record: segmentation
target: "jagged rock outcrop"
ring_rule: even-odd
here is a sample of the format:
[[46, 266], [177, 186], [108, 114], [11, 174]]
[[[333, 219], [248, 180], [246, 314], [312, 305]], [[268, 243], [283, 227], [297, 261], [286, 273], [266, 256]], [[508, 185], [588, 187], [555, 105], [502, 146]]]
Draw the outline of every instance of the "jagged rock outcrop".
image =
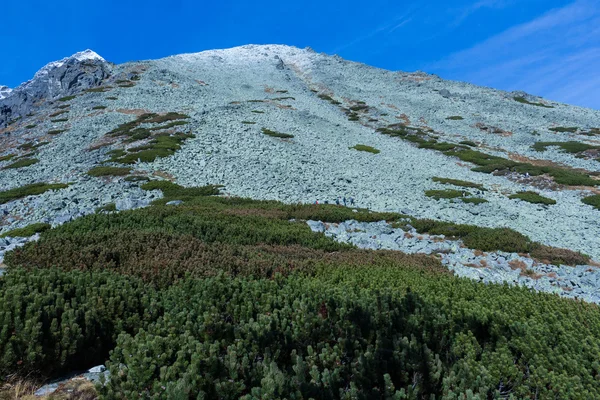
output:
[[1, 100], [9, 96], [12, 91], [12, 89], [6, 86], [0, 85], [0, 100]]
[[78, 93], [83, 90], [100, 86], [103, 80], [110, 76], [110, 68], [108, 64], [101, 56], [90, 50], [86, 50], [75, 54], [59, 61], [51, 62], [37, 72], [33, 79], [12, 90], [5, 87], [0, 87], [0, 127], [6, 126], [10, 121], [28, 114], [44, 100], [51, 100]]

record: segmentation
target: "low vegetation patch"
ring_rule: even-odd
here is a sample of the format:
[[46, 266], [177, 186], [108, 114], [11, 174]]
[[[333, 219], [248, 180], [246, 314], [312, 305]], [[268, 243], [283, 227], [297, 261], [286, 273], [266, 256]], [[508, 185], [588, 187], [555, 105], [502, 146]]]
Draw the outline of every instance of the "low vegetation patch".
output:
[[133, 175], [125, 178], [124, 180], [128, 182], [142, 182], [149, 181], [149, 178], [145, 176]]
[[600, 195], [592, 195], [590, 196], [584, 197], [581, 201], [585, 204], [590, 205], [594, 207], [599, 210], [600, 210]]
[[69, 113], [69, 110], [65, 110], [67, 109], [59, 111], [58, 111], [54, 113], [49, 115], [49, 117], [57, 117], [64, 114]]
[[7, 237], [29, 237], [37, 233], [40, 233], [50, 229], [52, 225], [45, 223], [34, 223], [22, 228], [14, 229], [4, 233], [0, 235], [0, 238]]
[[425, 191], [425, 195], [432, 198], [436, 200], [445, 199], [458, 199], [465, 203], [476, 204], [480, 204], [488, 202], [487, 200], [481, 198], [471, 197], [471, 193], [466, 192], [452, 189], [447, 189], [443, 190], [429, 190]]
[[57, 135], [67, 131], [66, 129], [61, 129], [59, 130], [52, 130], [48, 131], [48, 135]]
[[265, 111], [258, 110], [253, 110], [251, 111], [252, 113], [263, 114], [264, 112]]
[[534, 192], [530, 191], [525, 191], [527, 192], [522, 192], [514, 194], [509, 196], [510, 199], [517, 199], [525, 201], [530, 203], [537, 204], [553, 205], [557, 203], [555, 200], [542, 196]]
[[525, 97], [520, 96], [516, 96], [512, 98], [519, 103], [530, 105], [547, 108], [554, 108], [553, 106], [538, 102], [532, 102], [528, 101]]
[[600, 146], [593, 146], [585, 143], [574, 141], [567, 141], [565, 142], [538, 142], [533, 145], [532, 148], [537, 151], [544, 151], [548, 149], [546, 148], [552, 146], [559, 147], [563, 151], [569, 153], [579, 153], [590, 150], [600, 150]]
[[25, 167], [33, 165], [39, 162], [39, 160], [35, 158], [23, 158], [15, 162], [4, 167], [3, 169], [16, 169]]
[[[202, 394], [207, 398], [326, 398], [431, 398], [456, 397], [469, 392], [481, 398], [501, 398], [507, 391], [498, 382], [510, 382], [510, 395], [516, 398], [594, 398], [600, 396], [596, 375], [600, 344], [600, 317], [596, 306], [506, 285], [488, 285], [455, 277], [433, 257], [396, 252], [359, 250], [312, 231], [301, 219], [339, 222], [350, 219], [373, 221], [403, 217], [328, 205], [289, 205], [276, 202], [196, 195], [216, 192], [214, 188], [184, 188], [166, 181], [148, 182], [149, 188], [164, 190], [167, 197], [144, 209], [89, 215], [42, 233], [39, 240], [7, 254], [5, 261], [9, 268], [0, 285], [0, 312], [7, 335], [0, 335], [0, 373], [24, 376], [33, 373], [48, 377], [106, 362], [112, 378], [98, 388], [102, 397], [138, 398], [140, 393], [160, 393], [165, 398], [185, 398]], [[529, 248], [527, 238], [508, 229], [492, 229], [414, 220], [418, 230], [439, 230], [487, 248]], [[171, 196], [187, 197], [179, 208], [163, 205]]]
[[265, 128], [262, 128], [262, 133], [269, 136], [279, 138], [286, 139], [290, 138], [294, 138], [294, 135], [283, 133], [282, 133]]
[[108, 100], [118, 100], [118, 97], [112, 96], [110, 96], [105, 98]]
[[437, 182], [443, 184], [448, 184], [456, 186], [464, 187], [469, 188], [475, 188], [481, 190], [485, 190], [484, 186], [481, 184], [461, 180], [446, 178], [437, 177], [433, 177], [431, 181]]
[[549, 130], [554, 132], [561, 133], [575, 133], [578, 131], [578, 127], [562, 127], [558, 126], [560, 127], [553, 127], [549, 128]]
[[371, 153], [376, 154], [380, 153], [380, 150], [370, 146], [361, 144], [358, 144], [350, 148], [350, 149], [354, 149], [360, 151], [367, 152]]
[[92, 110], [102, 110], [107, 108], [107, 106], [102, 105], [98, 105], [93, 107], [92, 106]]
[[35, 124], [29, 124], [31, 125], [27, 125], [26, 124], [25, 129], [32, 129], [38, 126]]
[[98, 166], [100, 167], [95, 167], [89, 170], [87, 174], [94, 177], [109, 176], [123, 176], [128, 175], [132, 172], [130, 168], [119, 167], [103, 166]]
[[60, 119], [55, 119], [51, 120], [52, 123], [67, 122], [68, 120], [68, 118], [58, 118]]
[[470, 147], [477, 147], [477, 144], [475, 142], [471, 141], [460, 141], [459, 144], [466, 145]]
[[334, 99], [329, 95], [322, 93], [323, 94], [319, 94], [318, 97], [323, 100], [328, 101], [332, 104], [334, 105], [338, 105], [342, 104], [342, 103]]
[[445, 119], [449, 120], [461, 120], [465, 119], [461, 116], [450, 116]]
[[58, 99], [58, 101], [62, 102], [66, 102], [74, 99], [77, 97], [74, 95], [70, 96], [63, 97]]
[[9, 155], [1, 156], [0, 157], [0, 162], [7, 161], [9, 161], [15, 157], [16, 157], [16, 154], [7, 154]]
[[242, 124], [251, 125], [256, 124], [256, 122], [250, 121], [242, 121]]
[[40, 183], [36, 183], [5, 191], [0, 191], [0, 204], [2, 204], [21, 198], [29, 196], [38, 195], [43, 193], [49, 190], [56, 190], [63, 189], [69, 186], [66, 184], [54, 184]]

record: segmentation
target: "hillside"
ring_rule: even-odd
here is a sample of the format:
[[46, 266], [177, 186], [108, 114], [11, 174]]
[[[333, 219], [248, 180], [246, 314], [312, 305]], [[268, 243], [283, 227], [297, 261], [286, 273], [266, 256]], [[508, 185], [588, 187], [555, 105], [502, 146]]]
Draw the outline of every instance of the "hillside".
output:
[[[82, 358], [85, 348], [97, 346], [92, 361], [103, 364], [110, 357], [111, 383], [99, 389], [104, 399], [165, 391], [162, 398], [202, 390], [208, 398], [278, 398], [423, 398], [430, 395], [523, 398], [543, 391], [541, 398], [599, 398], [594, 376], [598, 376], [598, 309], [600, 301], [600, 111], [557, 103], [521, 92], [508, 93], [426, 74], [386, 71], [305, 49], [277, 45], [240, 47], [115, 65], [89, 50], [44, 66], [31, 80], [14, 89], [0, 87], [0, 259], [8, 270], [0, 282], [5, 327], [15, 326], [17, 337], [0, 336], [0, 370], [51, 376], [93, 366]], [[54, 302], [71, 304], [70, 320], [79, 330], [70, 343], [65, 314]], [[39, 318], [39, 331], [21, 325], [42, 306], [49, 308]], [[544, 339], [528, 354], [538, 335], [564, 330], [565, 335]], [[389, 346], [377, 338], [385, 336], [398, 352], [389, 359], [381, 355]], [[192, 380], [193, 371], [213, 368], [204, 380]], [[225, 357], [230, 359], [225, 376], [216, 372]], [[263, 353], [247, 343], [252, 337], [267, 348]], [[557, 348], [580, 362], [569, 366]], [[111, 298], [111, 305], [100, 305], [94, 296]], [[29, 337], [45, 338], [38, 347], [29, 344]], [[100, 293], [84, 292], [83, 286], [96, 286]], [[49, 280], [55, 283], [51, 291], [40, 282]], [[127, 351], [135, 355], [135, 363], [125, 358]], [[539, 362], [539, 370], [530, 371], [529, 364]], [[556, 379], [547, 376], [557, 364]]]

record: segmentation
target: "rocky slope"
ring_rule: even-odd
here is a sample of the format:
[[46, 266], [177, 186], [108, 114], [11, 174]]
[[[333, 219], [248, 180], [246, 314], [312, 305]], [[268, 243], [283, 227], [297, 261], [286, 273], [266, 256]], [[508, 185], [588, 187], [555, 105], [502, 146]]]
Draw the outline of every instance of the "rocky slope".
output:
[[[169, 57], [164, 59], [113, 65], [89, 50], [43, 67], [32, 80], [11, 91], [0, 102], [0, 192], [37, 182], [70, 183], [68, 188], [10, 201], [0, 205], [0, 233], [38, 222], [58, 224], [115, 202], [116, 210], [145, 206], [161, 192], [146, 192], [122, 177], [91, 177], [86, 172], [97, 165], [121, 166], [125, 159], [135, 175], [173, 179], [184, 186], [223, 184], [228, 195], [309, 203], [353, 197], [357, 206], [380, 211], [396, 211], [414, 216], [492, 227], [508, 226], [543, 244], [576, 250], [600, 260], [600, 228], [597, 209], [580, 201], [596, 191], [600, 165], [597, 146], [600, 142], [600, 112], [553, 102], [522, 93], [509, 93], [441, 79], [433, 75], [382, 70], [305, 49], [272, 45], [250, 46]], [[435, 148], [420, 148], [413, 140], [380, 132], [384, 129], [411, 129], [430, 140], [453, 144], [505, 159], [583, 174], [589, 178], [586, 184], [559, 184], [547, 174], [538, 176], [517, 170], [492, 174], [473, 171], [473, 164]], [[148, 162], [140, 147], [152, 147], [152, 132], [160, 132], [181, 140], [180, 148]], [[475, 203], [429, 197], [424, 192], [450, 188], [462, 191], [488, 202]], [[522, 190], [534, 191], [556, 202], [552, 205], [534, 204], [508, 197]], [[568, 152], [553, 144], [541, 151], [532, 147], [538, 142], [569, 142], [588, 144], [582, 151]], [[457, 179], [483, 185], [481, 190], [446, 185], [435, 181], [434, 177]], [[143, 113], [178, 113], [183, 117], [163, 118], [167, 125], [144, 121]], [[137, 121], [126, 137], [108, 133], [131, 121]], [[33, 159], [37, 162], [15, 169], [14, 162]], [[359, 144], [373, 147], [375, 153], [352, 148]]]

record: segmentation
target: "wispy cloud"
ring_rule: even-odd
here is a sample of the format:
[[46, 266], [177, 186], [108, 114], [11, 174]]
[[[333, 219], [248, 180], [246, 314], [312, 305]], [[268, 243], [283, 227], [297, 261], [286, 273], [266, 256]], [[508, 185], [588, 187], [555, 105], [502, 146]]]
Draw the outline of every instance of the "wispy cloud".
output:
[[600, 0], [579, 0], [564, 7], [552, 10], [526, 23], [513, 27], [470, 48], [457, 52], [434, 64], [430, 65], [428, 69], [450, 78], [470, 81], [479, 84], [513, 90], [519, 89], [560, 101], [600, 108], [600, 86], [598, 68], [600, 64]]
[[406, 25], [412, 21], [414, 14], [418, 8], [413, 6], [408, 8], [404, 12], [385, 22], [379, 25], [372, 30], [363, 34], [352, 40], [333, 49], [333, 53], [337, 53], [341, 51], [355, 46], [363, 42], [380, 35], [387, 35]]
[[513, 4], [517, 0], [481, 0], [476, 2], [461, 9], [457, 10], [457, 16], [448, 24], [452, 27], [459, 26], [463, 22], [470, 16], [478, 11], [488, 8], [497, 9], [506, 7]]

